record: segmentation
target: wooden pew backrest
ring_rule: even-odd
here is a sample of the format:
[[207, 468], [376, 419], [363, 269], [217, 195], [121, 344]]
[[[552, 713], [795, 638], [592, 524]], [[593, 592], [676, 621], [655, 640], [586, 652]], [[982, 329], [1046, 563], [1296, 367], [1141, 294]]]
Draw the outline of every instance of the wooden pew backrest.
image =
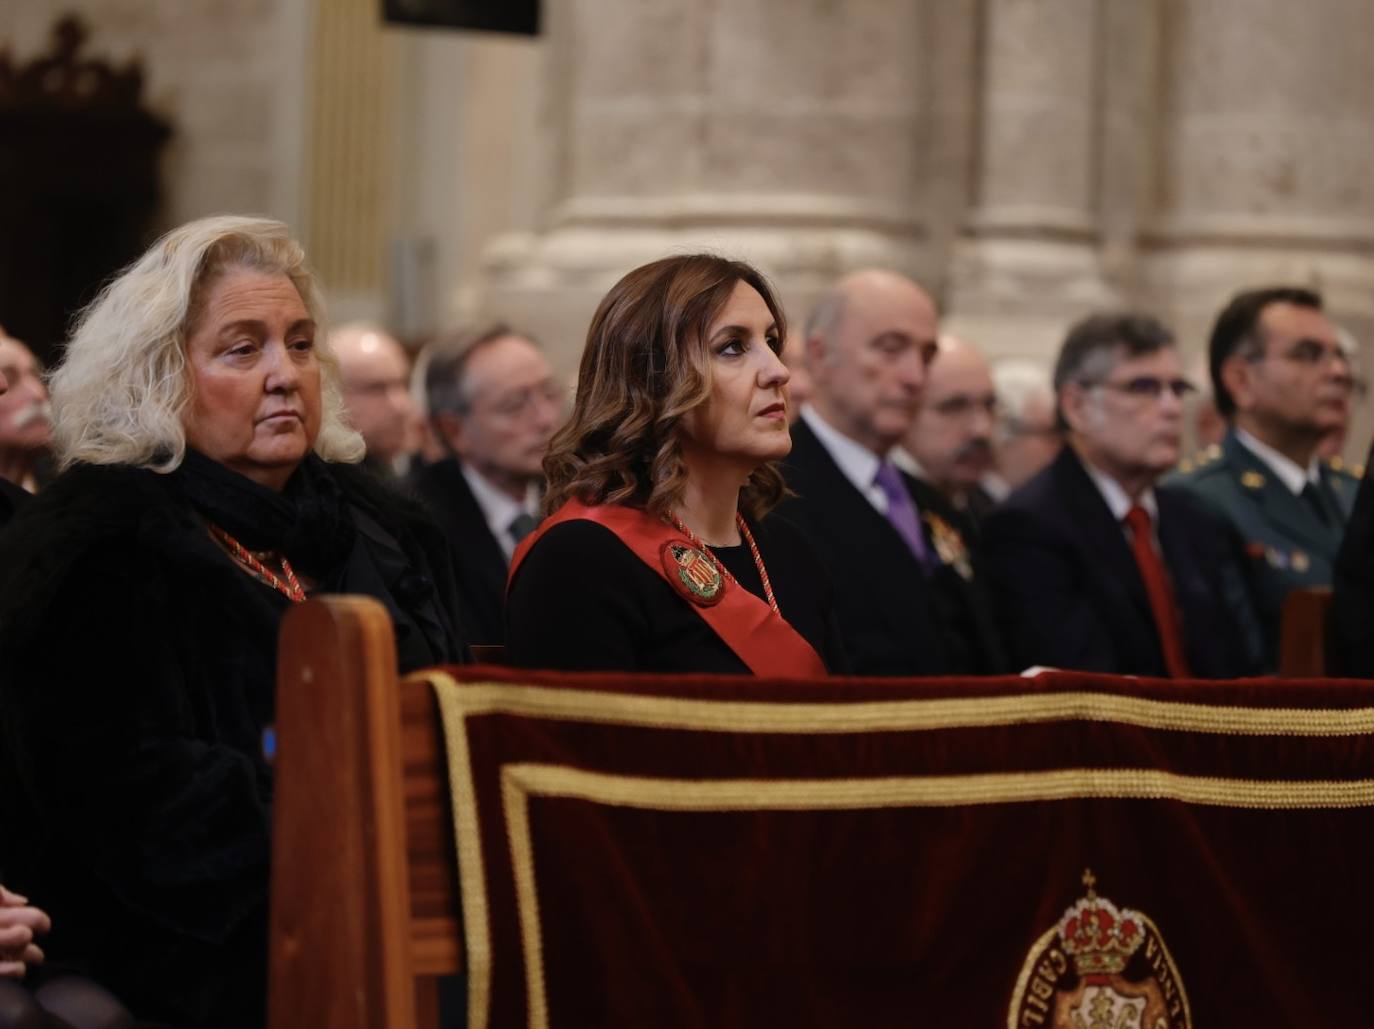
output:
[[1326, 665], [1329, 613], [1332, 591], [1324, 586], [1294, 590], [1287, 595], [1281, 609], [1279, 661], [1279, 676], [1295, 678], [1317, 678], [1327, 675]]
[[393, 1029], [437, 1025], [435, 977], [461, 971], [459, 905], [445, 754], [436, 702], [427, 682], [398, 683], [392, 627], [385, 609], [376, 600], [328, 596], [297, 606], [285, 617], [279, 651], [269, 973], [269, 1025], [274, 1029], [320, 1026], [332, 1029]]

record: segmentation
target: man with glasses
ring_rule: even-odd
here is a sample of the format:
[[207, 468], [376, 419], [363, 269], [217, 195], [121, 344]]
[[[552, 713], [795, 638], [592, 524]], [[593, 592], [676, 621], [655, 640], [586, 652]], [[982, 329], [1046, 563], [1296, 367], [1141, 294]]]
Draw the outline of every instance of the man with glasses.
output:
[[917, 413], [893, 459], [905, 471], [936, 489], [972, 533], [977, 523], [995, 503], [981, 482], [994, 468], [993, 434], [998, 406], [989, 365], [975, 347], [960, 338], [946, 334], [940, 337], [937, 353], [927, 372], [927, 380]]
[[551, 438], [563, 417], [565, 395], [542, 351], [530, 338], [499, 324], [471, 338], [437, 346], [425, 372], [426, 403], [434, 435], [449, 456], [415, 471], [411, 482], [447, 532], [457, 560], [462, 619], [475, 643], [498, 644], [504, 641], [503, 611], [506, 574], [515, 546], [537, 525], [543, 481], [542, 461]]
[[402, 473], [413, 443], [415, 413], [409, 390], [409, 357], [400, 342], [379, 327], [368, 323], [357, 322], [343, 325], [330, 332], [329, 342], [339, 363], [341, 383], [349, 422], [365, 438], [367, 464], [385, 478]]
[[1234, 297], [1218, 317], [1209, 343], [1209, 365], [1218, 409], [1228, 422], [1228, 431], [1213, 458], [1177, 478], [1178, 483], [1208, 502], [1234, 525], [1244, 543], [1250, 580], [1266, 638], [1270, 663], [1276, 663], [1280, 612], [1284, 598], [1293, 588], [1331, 585], [1333, 564], [1357, 493], [1358, 478], [1318, 457], [1323, 438], [1347, 424], [1355, 378], [1336, 326], [1325, 316], [1320, 295], [1304, 288], [1278, 287], [1244, 292]]
[[983, 531], [982, 568], [1008, 646], [1019, 666], [1037, 665], [1159, 677], [1231, 677], [1257, 671], [1261, 648], [1258, 625], [1245, 586], [1239, 546], [1225, 524], [1189, 492], [1157, 484], [1180, 457], [1185, 396], [1191, 391], [1169, 330], [1152, 317], [1136, 314], [1100, 314], [1081, 321], [1070, 330], [1056, 362], [1053, 384], [1067, 443], [1055, 460], [990, 515]]

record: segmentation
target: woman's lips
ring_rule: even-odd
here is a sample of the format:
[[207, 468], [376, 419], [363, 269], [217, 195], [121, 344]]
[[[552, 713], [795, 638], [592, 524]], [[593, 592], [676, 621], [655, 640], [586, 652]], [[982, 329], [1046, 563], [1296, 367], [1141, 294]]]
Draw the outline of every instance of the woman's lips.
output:
[[758, 413], [757, 417], [778, 418], [786, 418], [786, 409], [785, 405], [781, 403], [777, 403], [764, 408]]
[[290, 411], [281, 411], [264, 416], [260, 421], [264, 423], [268, 423], [279, 422], [287, 420], [293, 420], [299, 422], [303, 420], [301, 416], [298, 412]]

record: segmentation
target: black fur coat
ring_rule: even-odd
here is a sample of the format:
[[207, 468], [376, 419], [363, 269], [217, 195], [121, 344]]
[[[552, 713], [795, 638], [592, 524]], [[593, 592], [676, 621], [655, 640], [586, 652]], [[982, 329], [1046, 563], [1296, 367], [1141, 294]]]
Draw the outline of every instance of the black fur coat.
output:
[[[0, 868], [7, 884], [53, 915], [53, 932], [45, 942], [50, 964], [84, 971], [114, 991], [139, 1017], [180, 1026], [254, 1026], [263, 1024], [272, 771], [261, 752], [263, 729], [273, 721], [277, 629], [289, 600], [237, 568], [210, 538], [201, 519], [171, 477], [124, 467], [77, 466], [25, 506], [0, 538]], [[402, 667], [457, 660], [463, 656], [452, 568], [444, 537], [422, 512], [355, 469], [334, 465], [325, 472], [337, 483], [356, 529], [347, 562], [315, 577], [323, 589], [377, 594], [396, 617]]]

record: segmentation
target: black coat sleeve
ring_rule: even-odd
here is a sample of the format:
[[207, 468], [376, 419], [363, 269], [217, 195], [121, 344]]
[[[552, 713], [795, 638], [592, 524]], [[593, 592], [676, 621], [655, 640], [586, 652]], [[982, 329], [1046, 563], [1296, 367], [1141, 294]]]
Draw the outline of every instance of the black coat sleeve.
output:
[[1069, 541], [1061, 538], [1031, 512], [1005, 505], [989, 516], [982, 533], [979, 574], [986, 576], [1002, 638], [1017, 669], [1036, 665], [1087, 670], [1112, 671], [1117, 665], [1110, 628], [1102, 621], [1090, 591], [1084, 588]]

